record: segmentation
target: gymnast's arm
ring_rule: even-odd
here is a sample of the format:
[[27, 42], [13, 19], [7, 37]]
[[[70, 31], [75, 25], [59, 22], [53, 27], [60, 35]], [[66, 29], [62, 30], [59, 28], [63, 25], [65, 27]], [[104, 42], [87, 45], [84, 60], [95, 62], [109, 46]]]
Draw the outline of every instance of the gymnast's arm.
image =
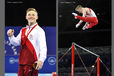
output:
[[17, 36], [16, 38], [14, 35], [14, 30], [10, 29], [9, 29], [7, 33], [10, 43], [15, 46], [19, 46], [21, 43], [21, 30], [20, 32]]

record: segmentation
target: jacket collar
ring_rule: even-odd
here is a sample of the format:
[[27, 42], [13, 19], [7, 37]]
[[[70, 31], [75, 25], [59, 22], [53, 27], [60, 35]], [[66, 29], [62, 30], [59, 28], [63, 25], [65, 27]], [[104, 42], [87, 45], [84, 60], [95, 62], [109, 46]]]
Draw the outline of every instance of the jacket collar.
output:
[[35, 26], [35, 25], [39, 23], [36, 23], [32, 25], [31, 26], [27, 25], [27, 28], [31, 28]]

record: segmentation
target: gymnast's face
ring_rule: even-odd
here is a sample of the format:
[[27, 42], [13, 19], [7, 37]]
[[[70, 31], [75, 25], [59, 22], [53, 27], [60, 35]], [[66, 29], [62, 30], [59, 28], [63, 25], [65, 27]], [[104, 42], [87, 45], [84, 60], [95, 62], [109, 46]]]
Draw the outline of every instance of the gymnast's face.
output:
[[29, 11], [28, 13], [27, 11], [26, 18], [28, 22], [28, 23], [32, 24], [36, 23], [36, 21], [38, 18], [37, 12], [33, 11]]

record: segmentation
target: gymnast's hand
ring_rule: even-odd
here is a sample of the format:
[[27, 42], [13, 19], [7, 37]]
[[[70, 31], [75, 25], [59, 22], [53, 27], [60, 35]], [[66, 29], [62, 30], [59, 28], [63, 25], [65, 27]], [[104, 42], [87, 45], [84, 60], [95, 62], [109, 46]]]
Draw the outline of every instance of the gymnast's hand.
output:
[[77, 14], [73, 12], [72, 15], [77, 16]]
[[81, 25], [79, 24], [80, 23], [76, 24], [76, 28], [77, 28]]
[[9, 29], [7, 32], [8, 37], [10, 37], [14, 35], [14, 30], [13, 29]]
[[73, 15], [76, 20], [78, 18], [76, 16], [78, 15], [76, 13], [72, 13], [72, 15]]
[[36, 70], [40, 70], [42, 68], [43, 64], [43, 62], [41, 61], [37, 61], [34, 63], [38, 63], [37, 64], [35, 68]]

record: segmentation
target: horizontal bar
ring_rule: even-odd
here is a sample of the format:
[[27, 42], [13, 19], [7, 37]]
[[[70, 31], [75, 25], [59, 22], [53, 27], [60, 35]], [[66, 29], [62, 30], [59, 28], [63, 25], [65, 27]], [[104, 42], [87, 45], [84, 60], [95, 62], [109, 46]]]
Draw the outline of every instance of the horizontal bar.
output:
[[87, 49], [86, 49], [79, 45], [73, 42], [72, 44], [73, 44], [78, 47], [84, 50], [85, 51], [90, 53], [94, 55], [95, 56], [100, 57], [100, 56], [92, 52]]

